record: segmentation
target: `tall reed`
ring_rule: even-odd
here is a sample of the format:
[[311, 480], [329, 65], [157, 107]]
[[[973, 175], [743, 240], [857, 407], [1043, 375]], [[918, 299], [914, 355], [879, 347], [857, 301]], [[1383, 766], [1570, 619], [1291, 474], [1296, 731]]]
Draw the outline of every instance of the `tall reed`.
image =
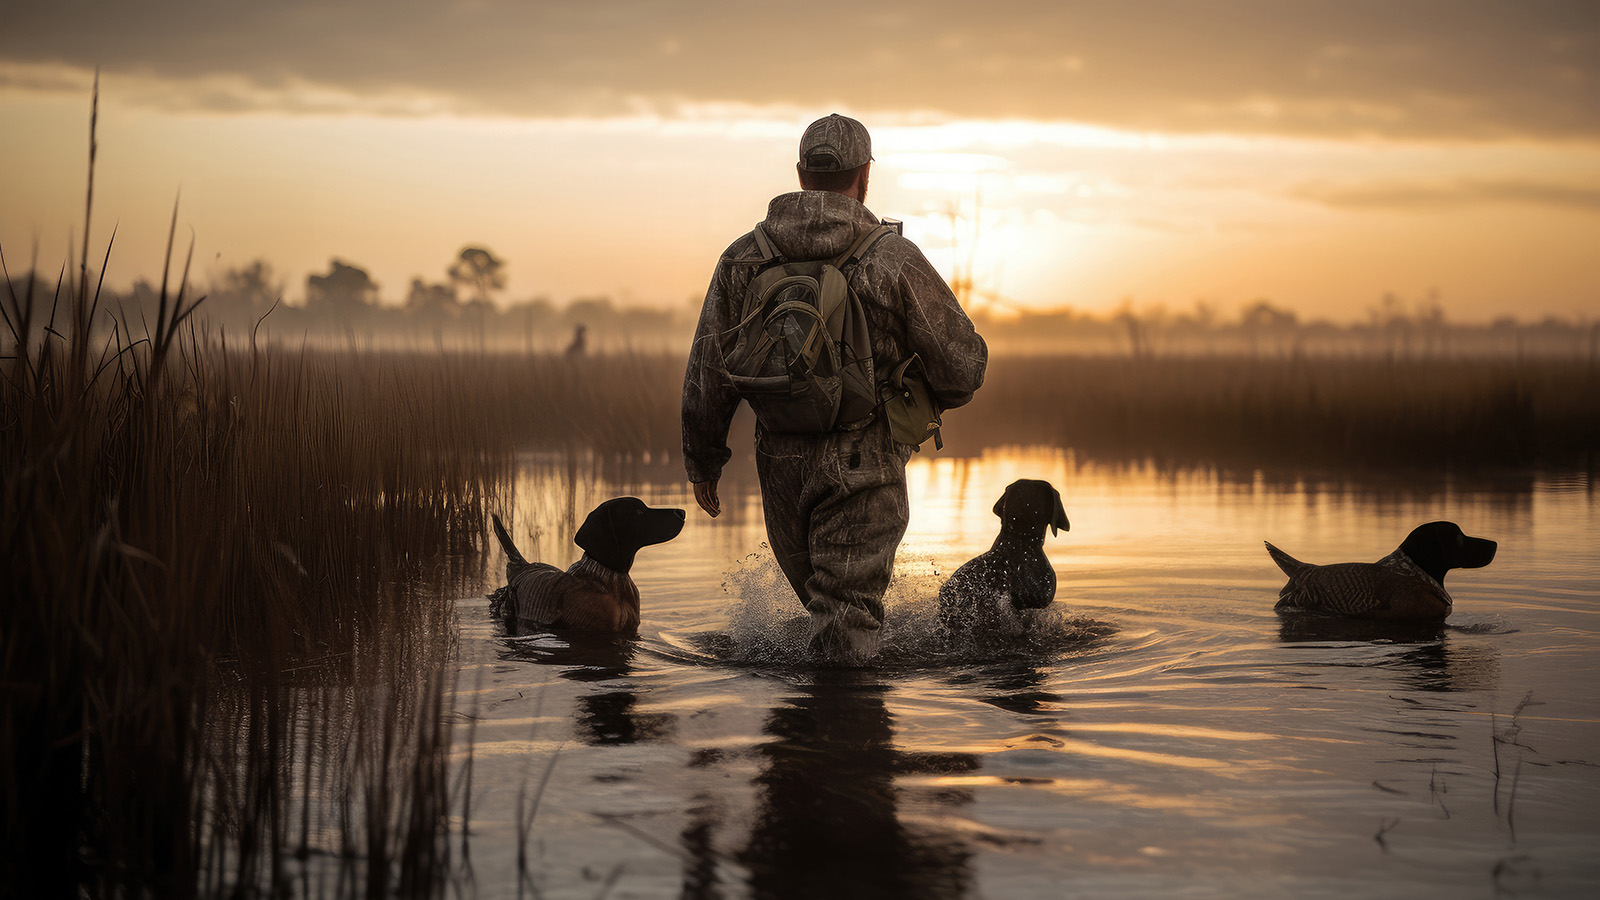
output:
[[466, 418], [449, 382], [359, 356], [340, 360], [274, 350], [236, 351], [172, 329], [92, 355], [70, 327], [52, 327], [38, 297], [8, 297], [15, 331], [0, 392], [0, 455], [6, 475], [0, 497], [0, 553], [9, 576], [0, 669], [0, 766], [4, 766], [6, 882], [35, 888], [130, 887], [162, 894], [279, 881], [285, 846], [312, 847], [311, 806], [319, 829], [366, 835], [365, 845], [322, 848], [366, 860], [366, 878], [381, 882], [426, 858], [446, 814], [442, 699], [455, 632], [450, 598], [479, 579], [486, 502], [509, 463], [509, 447], [486, 421]]
[[509, 464], [509, 446], [491, 423], [470, 417], [456, 381], [359, 354], [340, 360], [277, 348], [231, 347], [196, 330], [185, 270], [173, 276], [171, 252], [154, 322], [104, 310], [89, 266], [87, 217], [82, 261], [50, 294], [16, 288], [8, 265], [0, 308], [0, 570], [6, 573], [0, 624], [0, 892], [24, 896], [281, 894], [312, 870], [304, 860], [333, 859], [335, 895], [429, 895], [448, 870], [451, 807], [447, 686], [455, 637], [451, 597], [479, 579], [487, 499]]

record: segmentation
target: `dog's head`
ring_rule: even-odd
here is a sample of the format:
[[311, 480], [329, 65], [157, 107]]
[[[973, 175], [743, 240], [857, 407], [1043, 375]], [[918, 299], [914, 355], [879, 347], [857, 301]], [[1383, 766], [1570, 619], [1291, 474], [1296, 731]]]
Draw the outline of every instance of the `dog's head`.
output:
[[1453, 568], [1476, 568], [1488, 565], [1496, 555], [1497, 543], [1491, 540], [1466, 536], [1454, 522], [1436, 521], [1417, 526], [1399, 547], [1413, 562], [1442, 584], [1446, 572]]
[[1050, 527], [1052, 534], [1057, 534], [1059, 530], [1071, 530], [1060, 494], [1047, 482], [1042, 480], [1022, 479], [1009, 485], [994, 506], [994, 513], [1002, 519], [1002, 530], [1011, 530], [1042, 537], [1046, 525]]
[[636, 552], [642, 547], [671, 540], [680, 533], [685, 523], [685, 510], [674, 508], [652, 508], [633, 496], [607, 500], [591, 511], [573, 541], [595, 560], [616, 571], [627, 572], [632, 566]]

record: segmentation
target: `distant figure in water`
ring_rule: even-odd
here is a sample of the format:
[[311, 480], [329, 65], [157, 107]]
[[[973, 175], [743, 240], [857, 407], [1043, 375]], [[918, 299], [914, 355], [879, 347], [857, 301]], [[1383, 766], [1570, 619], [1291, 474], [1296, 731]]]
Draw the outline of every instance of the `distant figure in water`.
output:
[[1396, 550], [1376, 563], [1344, 563], [1324, 565], [1305, 564], [1266, 542], [1268, 553], [1289, 578], [1275, 607], [1279, 610], [1303, 610], [1359, 618], [1417, 621], [1443, 621], [1452, 612], [1453, 600], [1443, 585], [1446, 573], [1452, 568], [1479, 568], [1491, 563], [1498, 545], [1492, 540], [1467, 536], [1454, 522], [1436, 521], [1416, 527]]
[[565, 350], [565, 354], [570, 357], [583, 356], [586, 351], [586, 326], [583, 324], [576, 325], [574, 335], [571, 342]]

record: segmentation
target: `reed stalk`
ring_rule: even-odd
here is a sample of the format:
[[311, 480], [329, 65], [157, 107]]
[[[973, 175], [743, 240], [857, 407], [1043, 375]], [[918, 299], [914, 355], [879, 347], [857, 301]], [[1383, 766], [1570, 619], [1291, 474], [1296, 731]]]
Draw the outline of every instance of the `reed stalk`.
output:
[[0, 567], [7, 575], [0, 625], [0, 889], [21, 896], [163, 896], [285, 894], [332, 869], [336, 895], [432, 896], [448, 868], [450, 815], [448, 698], [456, 629], [451, 599], [480, 581], [487, 499], [510, 465], [510, 449], [442, 373], [357, 354], [340, 360], [277, 348], [234, 349], [194, 327], [186, 270], [173, 272], [176, 206], [156, 318], [151, 323], [101, 307], [100, 273], [88, 271], [90, 190], [79, 270], [46, 298], [30, 274], [19, 292], [8, 268], [0, 306]]

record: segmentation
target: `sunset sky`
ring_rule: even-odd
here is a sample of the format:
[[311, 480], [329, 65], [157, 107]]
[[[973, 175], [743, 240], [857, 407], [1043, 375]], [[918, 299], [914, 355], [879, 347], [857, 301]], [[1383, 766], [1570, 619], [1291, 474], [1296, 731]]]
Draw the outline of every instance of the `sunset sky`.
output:
[[485, 245], [507, 261], [510, 282], [500, 301], [609, 295], [620, 303], [680, 307], [702, 294], [718, 252], [762, 216], [771, 196], [793, 189], [797, 138], [809, 120], [835, 110], [860, 117], [873, 133], [875, 157], [868, 207], [899, 219], [944, 273], [970, 260], [985, 303], [1007, 308], [1213, 305], [1227, 315], [1257, 297], [1336, 322], [1360, 319], [1389, 291], [1411, 304], [1433, 294], [1458, 321], [1506, 315], [1600, 318], [1600, 6], [1593, 2], [1196, 0], [1100, 2], [652, 2], [518, 3], [497, 1], [0, 2], [0, 246], [15, 277], [37, 245], [41, 269], [55, 271], [81, 228], [90, 82], [102, 73], [93, 254], [119, 226], [108, 282], [158, 274], [173, 200], [181, 193], [180, 239], [195, 236], [197, 277], [264, 257], [277, 268], [293, 303], [333, 256], [370, 270], [387, 302], [401, 302], [413, 276], [439, 281], [463, 244]]

